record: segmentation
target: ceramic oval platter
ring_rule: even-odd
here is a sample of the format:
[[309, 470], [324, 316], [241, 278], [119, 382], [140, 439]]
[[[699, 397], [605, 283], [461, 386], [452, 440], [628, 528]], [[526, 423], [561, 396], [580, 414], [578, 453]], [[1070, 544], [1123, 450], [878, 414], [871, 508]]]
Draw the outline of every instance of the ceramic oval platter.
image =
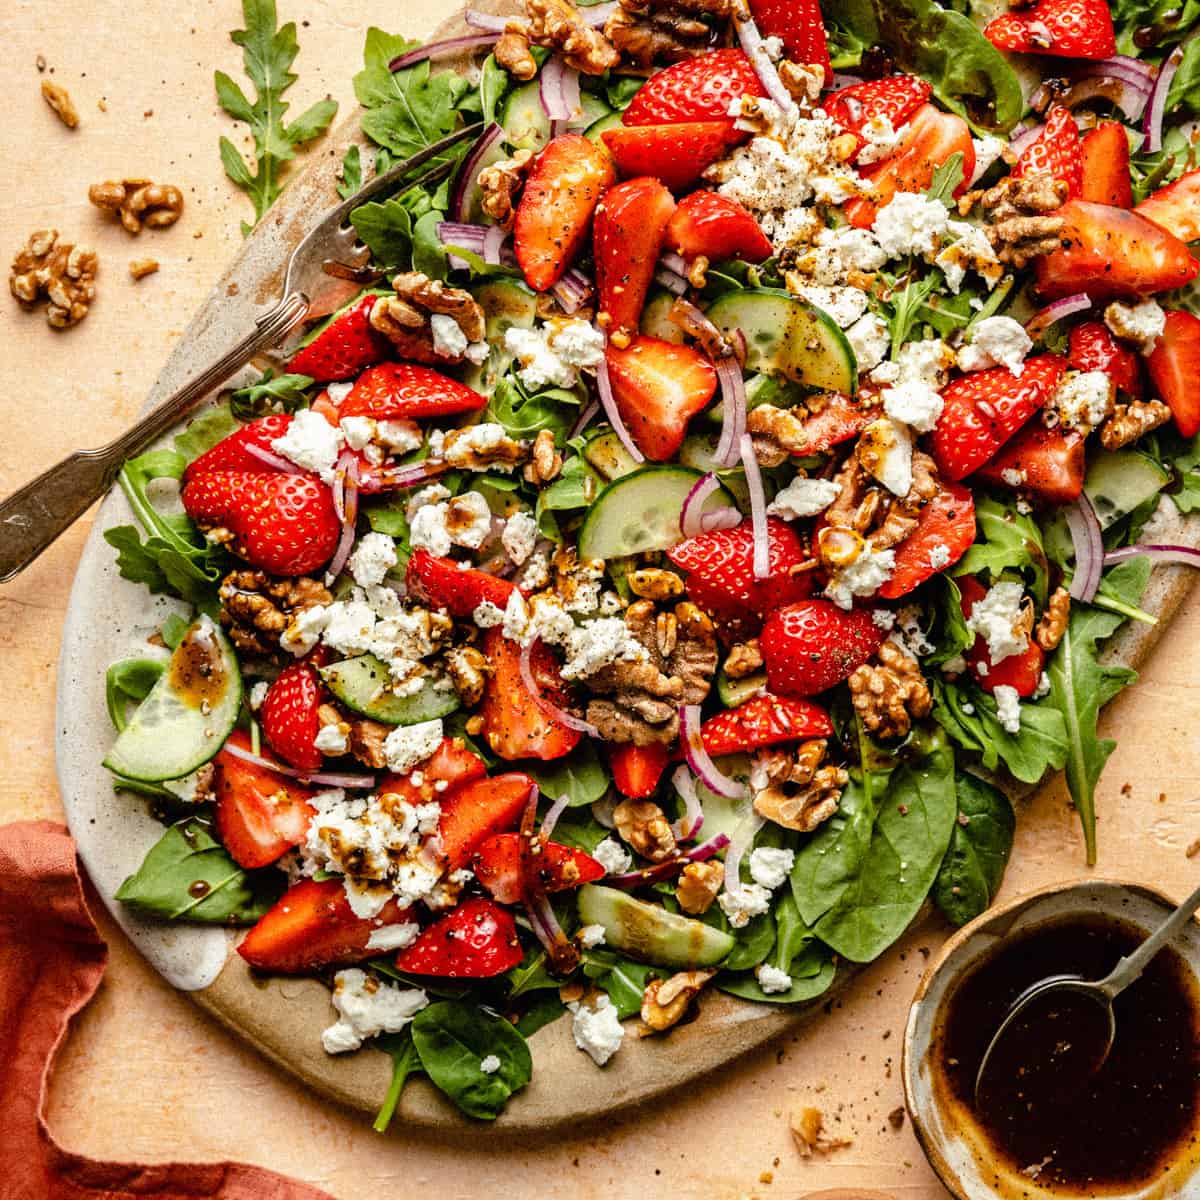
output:
[[[238, 934], [218, 928], [157, 923], [135, 915], [114, 900], [114, 893], [163, 832], [141, 798], [113, 792], [111, 777], [101, 764], [114, 736], [105, 706], [104, 670], [116, 659], [147, 652], [146, 642], [173, 604], [118, 576], [113, 549], [101, 537], [105, 529], [134, 519], [123, 495], [114, 491], [102, 505], [80, 561], [64, 630], [58, 677], [57, 766], [63, 802], [86, 869], [111, 913], [145, 957], [165, 979], [276, 1063], [328, 1098], [372, 1115], [386, 1096], [392, 1065], [386, 1054], [371, 1049], [332, 1058], [321, 1048], [320, 1033], [334, 1018], [326, 986], [314, 979], [262, 979], [233, 951]], [[533, 1082], [513, 1099], [490, 1130], [529, 1136], [612, 1115], [695, 1080], [819, 1014], [834, 992], [807, 1004], [786, 1008], [755, 1005], [721, 993], [706, 996], [698, 1019], [662, 1038], [627, 1040], [619, 1056], [602, 1072], [580, 1057], [567, 1020], [558, 1020], [532, 1036]], [[323, 211], [337, 202], [336, 165], [358, 134], [357, 113], [332, 134], [307, 172], [295, 179], [256, 230], [180, 339], [146, 403], [157, 404], [233, 344], [280, 294], [287, 255]], [[1185, 567], [1157, 568], [1142, 605], [1161, 618], [1158, 626], [1129, 625], [1109, 649], [1111, 658], [1136, 667], [1185, 595], [1191, 580]], [[451, 1133], [479, 1125], [469, 1122], [424, 1079], [406, 1086], [394, 1127]], [[1184, 522], [1165, 500], [1154, 540], [1200, 545], [1200, 522]], [[840, 968], [834, 989], [851, 985], [853, 971]], [[469, 30], [456, 20], [437, 32], [442, 37]], [[504, 4], [493, 0], [474, 7], [504, 12]]]

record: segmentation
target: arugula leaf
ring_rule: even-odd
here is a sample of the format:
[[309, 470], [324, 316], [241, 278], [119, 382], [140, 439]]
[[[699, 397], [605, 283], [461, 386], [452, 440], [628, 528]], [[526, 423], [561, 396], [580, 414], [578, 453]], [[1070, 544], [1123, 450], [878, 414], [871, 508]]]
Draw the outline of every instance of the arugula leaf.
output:
[[936, 577], [934, 602], [935, 620], [930, 636], [936, 648], [924, 661], [931, 666], [939, 666], [962, 654], [974, 644], [976, 634], [968, 628], [961, 606], [961, 592], [953, 578], [944, 573]]
[[[249, 125], [255, 144], [255, 167], [254, 171], [229, 139], [222, 137], [219, 144], [222, 162], [229, 178], [249, 196], [254, 206], [256, 224], [282, 191], [282, 166], [295, 157], [295, 148], [323, 135], [338, 110], [336, 102], [328, 98], [313, 105], [287, 126], [283, 118], [290, 104], [282, 97], [297, 79], [290, 69], [299, 50], [294, 22], [277, 29], [276, 0], [243, 0], [244, 29], [231, 32], [232, 41], [243, 48], [245, 73], [255, 88], [255, 100], [251, 102], [237, 83], [225, 72], [215, 71], [214, 80], [219, 104], [230, 116]], [[243, 222], [243, 234], [248, 233], [253, 226]]]
[[903, 288], [890, 303], [891, 315], [889, 321], [891, 336], [891, 357], [897, 357], [902, 346], [913, 339], [912, 334], [926, 308], [930, 295], [943, 279], [939, 271], [931, 271], [922, 278], [910, 277]]
[[171, 613], [164, 619], [159, 632], [167, 649], [172, 651], [176, 649], [182, 640], [191, 623], [175, 613]]
[[940, 201], [949, 208], [952, 204], [954, 194], [963, 182], [965, 177], [963, 152], [959, 151], [953, 154], [942, 164], [936, 168], [926, 194], [929, 199]]
[[514, 1000], [526, 994], [545, 989], [558, 989], [562, 981], [550, 974], [546, 964], [546, 954], [543, 949], [536, 952], [529, 951], [522, 962], [508, 972], [505, 977], [510, 982], [509, 1001]]
[[976, 541], [953, 569], [954, 576], [974, 575], [986, 571], [990, 573], [993, 583], [1005, 570], [1026, 573], [1030, 589], [1040, 609], [1045, 607], [1048, 588], [1048, 565], [1041, 531], [1031, 516], [1018, 513], [1014, 508], [989, 497], [977, 498], [975, 510], [977, 529]]
[[[1097, 723], [1100, 708], [1138, 677], [1136, 672], [1128, 668], [1103, 664], [1099, 660], [1098, 644], [1112, 635], [1124, 621], [1123, 616], [1081, 604], [1074, 604], [1063, 639], [1048, 663], [1051, 690], [1049, 700], [1065, 717], [1068, 748], [1066, 780], [1083, 828], [1088, 865], [1094, 865], [1096, 857], [1094, 790], [1105, 762], [1115, 747], [1115, 740], [1098, 738]], [[1104, 576], [1111, 592], [1124, 603], [1136, 605], [1149, 579], [1151, 562], [1140, 556], [1111, 569]]]
[[1179, 487], [1169, 494], [1180, 512], [1186, 514], [1200, 509], [1200, 435], [1191, 440], [1187, 447], [1182, 453], [1175, 455], [1171, 461], [1179, 477]]
[[338, 195], [344, 200], [348, 199], [358, 191], [363, 185], [363, 172], [360, 146], [355, 142], [347, 150], [344, 156], [341, 172], [341, 178], [337, 185]]
[[114, 662], [106, 671], [106, 707], [111, 720], [119, 734], [126, 726], [125, 707], [130, 702], [139, 703], [144, 700], [165, 669], [166, 659], [131, 658]]
[[315, 382], [312, 378], [302, 374], [287, 373], [277, 376], [269, 368], [255, 382], [234, 391], [230, 398], [230, 411], [238, 420], [247, 421], [278, 411], [293, 413], [307, 401], [307, 390]]
[[373, 1124], [373, 1129], [379, 1133], [385, 1133], [390, 1125], [407, 1079], [413, 1074], [424, 1071], [413, 1039], [410, 1025], [397, 1033], [378, 1036], [373, 1040], [372, 1045], [390, 1055], [393, 1060], [393, 1072], [388, 1091]]
[[609, 785], [608, 775], [598, 756], [594, 741], [586, 741], [565, 757], [549, 762], [530, 760], [526, 767], [526, 773], [537, 782], [542, 794], [553, 801], [565, 794], [568, 798], [568, 808], [575, 808], [591, 804], [605, 795]]
[[996, 895], [1011, 851], [1015, 827], [1015, 818], [1011, 804], [1003, 793], [975, 775], [960, 772], [956, 778], [958, 813], [950, 844], [934, 882], [933, 897], [938, 906], [953, 924], [960, 927], [986, 910]]
[[[422, 1066], [433, 1083], [467, 1115], [484, 1120], [494, 1120], [503, 1109], [511, 1095], [529, 1084], [533, 1061], [523, 1035], [504, 1018], [490, 1013], [471, 1002], [447, 1000], [429, 1006], [417, 1014], [409, 1028]], [[501, 1066], [494, 1072], [486, 1075], [481, 1069], [482, 1060], [490, 1055], [499, 1058]]]
[[276, 871], [249, 873], [236, 864], [221, 845], [214, 840], [203, 823], [193, 818], [169, 827], [134, 874], [128, 877], [116, 892], [116, 899], [139, 911], [170, 920], [239, 925], [253, 924], [275, 903], [283, 889], [283, 877]]

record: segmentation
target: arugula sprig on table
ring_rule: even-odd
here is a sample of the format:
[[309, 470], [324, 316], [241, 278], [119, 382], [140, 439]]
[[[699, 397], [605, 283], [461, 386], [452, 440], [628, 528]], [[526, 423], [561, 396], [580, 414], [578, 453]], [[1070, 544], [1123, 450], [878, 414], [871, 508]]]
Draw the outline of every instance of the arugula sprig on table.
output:
[[218, 70], [213, 76], [219, 103], [230, 116], [249, 125], [254, 141], [254, 168], [228, 138], [220, 138], [220, 156], [228, 178], [251, 198], [255, 212], [254, 222], [242, 224], [243, 235], [248, 233], [277, 199], [283, 187], [282, 176], [285, 164], [294, 158], [296, 149], [324, 134], [337, 112], [337, 103], [328, 97], [315, 103], [289, 124], [283, 120], [290, 104], [282, 97], [298, 77], [290, 71], [299, 49], [294, 21], [277, 28], [276, 0], [243, 0], [244, 29], [230, 32], [232, 41], [243, 48], [245, 73], [256, 90], [253, 102], [227, 73]]

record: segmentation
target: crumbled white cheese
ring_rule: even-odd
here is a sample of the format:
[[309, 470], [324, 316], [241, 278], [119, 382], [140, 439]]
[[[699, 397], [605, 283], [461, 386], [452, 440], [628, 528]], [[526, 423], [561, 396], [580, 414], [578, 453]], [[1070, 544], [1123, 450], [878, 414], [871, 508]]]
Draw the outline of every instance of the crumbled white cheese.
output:
[[430, 317], [433, 350], [436, 355], [453, 360], [462, 358], [469, 345], [469, 341], [462, 329], [451, 315], [443, 313], [433, 313]]
[[330, 609], [322, 605], [313, 605], [292, 615], [288, 625], [280, 637], [280, 648], [297, 657], [302, 657], [311, 651], [320, 639], [329, 619]]
[[417, 508], [410, 520], [410, 542], [413, 550], [422, 549], [435, 556], [444, 557], [450, 553], [452, 544], [446, 525], [447, 507], [445, 502], [425, 504]]
[[886, 609], [874, 609], [871, 614], [873, 623], [876, 627], [888, 632], [894, 627], [896, 620], [896, 615], [893, 611]]
[[1111, 376], [1102, 371], [1066, 371], [1050, 401], [1051, 409], [1056, 412], [1063, 427], [1077, 429], [1086, 432], [1103, 422], [1114, 408], [1114, 386]]
[[744, 928], [751, 919], [768, 911], [770, 906], [771, 891], [757, 883], [742, 884], [733, 891], [726, 889], [718, 896], [718, 903], [733, 928]]
[[584, 679], [612, 663], [645, 661], [648, 654], [621, 617], [599, 617], [572, 628], [562, 643], [567, 658], [560, 669], [564, 680]]
[[912, 456], [913, 452], [913, 438], [907, 427], [888, 416], [870, 422], [861, 432], [857, 450], [859, 461], [863, 468], [896, 496], [903, 497], [907, 495], [913, 484]]
[[878, 212], [874, 227], [875, 237], [888, 258], [899, 258], [911, 255], [928, 256], [936, 252], [949, 227], [949, 214], [944, 204], [918, 193], [900, 192]]
[[585, 320], [573, 318], [553, 320], [546, 325], [548, 346], [561, 362], [577, 369], [595, 369], [604, 358], [606, 340], [604, 332]]
[[368, 938], [366, 949], [382, 953], [386, 953], [405, 948], [413, 943], [420, 932], [420, 925], [415, 922], [401, 922], [373, 928]]
[[503, 624], [505, 617], [505, 611], [489, 600], [484, 599], [475, 609], [472, 615], [473, 620], [476, 626], [484, 629], [497, 627]]
[[365, 587], [382, 583], [389, 570], [397, 564], [398, 559], [394, 538], [382, 533], [369, 531], [358, 541], [349, 560], [350, 571], [356, 583], [360, 586]]
[[584, 948], [589, 949], [604, 944], [606, 940], [606, 932], [604, 926], [597, 924], [590, 924], [581, 927], [577, 934], [580, 945]]
[[908, 129], [906, 125], [896, 129], [889, 117], [884, 114], [877, 114], [864, 121], [858, 131], [865, 143], [859, 151], [855, 162], [860, 166], [865, 166], [882, 160], [894, 153], [902, 141]]
[[935, 570], [940, 570], [949, 564], [951, 560], [951, 551], [945, 543], [940, 541], [935, 541], [930, 547], [928, 554], [928, 565]]
[[1002, 139], [988, 135], [981, 138], [973, 138], [975, 161], [974, 171], [967, 185], [973, 187], [1002, 155], [1006, 144]]
[[493, 421], [477, 424], [458, 432], [448, 445], [442, 431], [434, 431], [429, 437], [429, 449], [431, 457], [440, 457], [452, 467], [478, 472], [487, 471], [511, 472], [517, 464], [517, 455], [507, 456], [493, 453], [510, 442], [503, 426]]
[[871, 312], [863, 316], [845, 331], [847, 339], [854, 353], [858, 370], [864, 372], [872, 370], [882, 362], [888, 351], [890, 344], [890, 333], [887, 323], [880, 317]]
[[383, 982], [359, 969], [351, 968], [337, 972], [331, 1001], [339, 1016], [337, 1022], [322, 1033], [322, 1044], [327, 1053], [334, 1054], [357, 1050], [365, 1040], [382, 1033], [400, 1032], [429, 1001], [424, 991], [414, 988], [403, 988]]
[[766, 963], [760, 963], [754, 971], [760, 988], [764, 994], [769, 995], [786, 993], [791, 989], [793, 980], [786, 971]]
[[620, 1048], [624, 1035], [624, 1030], [615, 1007], [606, 993], [600, 993], [595, 1000], [593, 1008], [589, 1008], [578, 1002], [573, 1002], [568, 1006], [573, 1013], [572, 1024], [573, 1037], [578, 1048], [587, 1053], [598, 1066], [603, 1066]]
[[257, 712], [261, 707], [265, 700], [270, 687], [268, 682], [260, 680], [251, 687], [248, 698], [248, 702], [251, 710]]
[[527, 592], [533, 592], [545, 587], [550, 581], [550, 563], [548, 553], [544, 550], [538, 550], [532, 555], [516, 581], [519, 588]]
[[518, 377], [525, 388], [533, 393], [552, 387], [571, 388], [578, 382], [579, 369], [596, 367], [604, 356], [605, 335], [584, 320], [572, 319], [546, 325], [538, 329], [510, 328], [505, 335], [505, 348], [518, 362]]
[[860, 289], [847, 286], [802, 285], [797, 289], [798, 295], [826, 313], [842, 329], [850, 327], [864, 315], [868, 306], [867, 295]]
[[840, 493], [841, 485], [833, 480], [813, 478], [797, 475], [787, 486], [779, 491], [767, 508], [767, 513], [786, 521], [791, 521], [816, 515], [830, 506]]
[[921, 609], [917, 604], [903, 606], [897, 610], [895, 628], [890, 638], [915, 659], [934, 653], [935, 647], [928, 639], [921, 625]]
[[363, 416], [350, 416], [341, 419], [339, 426], [344, 436], [346, 445], [354, 451], [361, 451], [375, 437], [375, 423], [371, 418]]
[[359, 592], [352, 592], [349, 598], [335, 602], [327, 608], [327, 619], [322, 637], [325, 644], [347, 656], [370, 652], [375, 632], [376, 614]]
[[345, 441], [341, 429], [330, 424], [321, 414], [306, 408], [295, 415], [283, 435], [272, 440], [271, 447], [273, 451], [306, 470], [315, 473], [326, 483], [333, 482], [333, 469]]
[[759, 847], [751, 851], [749, 862], [750, 875], [754, 883], [773, 891], [786, 881], [794, 864], [795, 855], [793, 850], [789, 849], [769, 847]]
[[939, 338], [904, 343], [894, 361], [883, 363], [870, 373], [872, 381], [885, 386], [908, 382], [920, 382], [939, 392], [947, 380], [947, 371], [956, 361], [954, 352]]
[[1005, 685], [997, 685], [993, 693], [997, 708], [997, 717], [1002, 727], [1011, 734], [1019, 733], [1021, 724], [1019, 695], [1015, 687]]
[[784, 44], [782, 38], [775, 36], [770, 36], [762, 38], [762, 47], [765, 52], [772, 62], [777, 62], [782, 59], [784, 52]]
[[1143, 355], [1151, 354], [1165, 329], [1165, 311], [1152, 297], [1131, 306], [1118, 301], [1109, 304], [1104, 311], [1104, 322], [1115, 336], [1134, 343]]
[[970, 342], [957, 351], [958, 366], [962, 371], [970, 372], [1005, 366], [1015, 377], [1022, 374], [1026, 357], [1033, 348], [1033, 342], [1021, 324], [1009, 316], [992, 316], [979, 321], [971, 330]]
[[391, 454], [402, 455], [418, 449], [424, 441], [420, 427], [413, 421], [405, 419], [393, 419], [391, 420], [380, 420], [375, 423], [375, 439]]
[[939, 393], [920, 380], [908, 380], [882, 390], [884, 412], [894, 421], [906, 424], [919, 433], [929, 433], [935, 426], [943, 408], [943, 400]]
[[1031, 697], [1032, 700], [1038, 700], [1049, 694], [1051, 690], [1051, 682], [1047, 672], [1043, 671], [1040, 676], [1038, 684]]
[[411, 525], [417, 512], [422, 508], [450, 498], [451, 492], [443, 485], [439, 483], [432, 483], [416, 491], [409, 499], [406, 506], [406, 518]]
[[888, 256], [871, 231], [847, 225], [831, 229], [823, 229], [814, 237], [817, 246], [831, 253], [835, 261], [835, 269], [839, 278], [845, 278], [852, 270], [867, 273], [875, 272], [886, 263]]
[[592, 857], [601, 864], [607, 875], [619, 875], [628, 872], [632, 865], [632, 858], [629, 852], [617, 841], [612, 837], [605, 837], [592, 852]]
[[502, 1064], [500, 1058], [494, 1054], [490, 1054], [481, 1059], [480, 1068], [481, 1073], [489, 1075], [497, 1072], [500, 1068]]
[[1002, 581], [992, 586], [984, 597], [975, 603], [966, 623], [969, 628], [987, 642], [989, 659], [994, 666], [1007, 658], [1024, 652], [1028, 646], [1028, 637], [1022, 627], [1023, 586], [1018, 582]]
[[940, 268], [951, 291], [956, 294], [960, 291], [968, 270], [973, 270], [983, 278], [990, 289], [1003, 277], [1004, 269], [987, 236], [980, 228], [968, 222], [951, 220], [948, 225], [948, 233], [954, 240], [944, 246], [933, 259], [934, 264]]
[[518, 511], [507, 519], [501, 537], [502, 544], [511, 561], [517, 566], [524, 564], [533, 552], [538, 534], [537, 521], [532, 513], [525, 511]]
[[835, 572], [825, 591], [825, 595], [846, 611], [851, 609], [855, 597], [873, 595], [890, 577], [895, 565], [895, 551], [890, 549], [875, 551], [868, 541], [860, 554], [851, 563]]
[[346, 732], [339, 723], [330, 723], [322, 726], [314, 740], [314, 747], [322, 753], [330, 756], [345, 754], [349, 747], [348, 737]]
[[397, 726], [388, 734], [383, 747], [389, 771], [399, 774], [405, 774], [430, 757], [437, 749], [443, 738], [443, 724], [441, 718], [406, 726]]
[[445, 524], [451, 541], [456, 545], [471, 549], [478, 549], [491, 533], [492, 523], [491, 509], [485, 497], [477, 491], [468, 491], [446, 502], [446, 515]]

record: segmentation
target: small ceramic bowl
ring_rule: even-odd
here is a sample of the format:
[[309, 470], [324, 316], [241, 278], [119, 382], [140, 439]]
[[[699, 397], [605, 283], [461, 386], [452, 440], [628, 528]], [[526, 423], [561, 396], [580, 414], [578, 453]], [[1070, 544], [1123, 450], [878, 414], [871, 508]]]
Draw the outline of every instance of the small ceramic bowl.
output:
[[[940, 1087], [930, 1058], [945, 1001], [965, 975], [1002, 940], [1046, 921], [1099, 912], [1151, 931], [1172, 911], [1176, 903], [1147, 887], [1113, 881], [1089, 881], [1030, 893], [983, 914], [953, 935], [927, 969], [910, 1010], [904, 1038], [902, 1070], [906, 1101], [916, 1135], [932, 1166], [948, 1190], [960, 1200], [1063, 1200], [1065, 1193], [1038, 1186], [1036, 1181], [997, 1162], [969, 1110]], [[1200, 1200], [1200, 1132], [1198, 1128], [1191, 1144], [1163, 1175], [1137, 1190], [1104, 1191], [1105, 1200]], [[1200, 923], [1193, 922], [1172, 945], [1200, 978]]]

